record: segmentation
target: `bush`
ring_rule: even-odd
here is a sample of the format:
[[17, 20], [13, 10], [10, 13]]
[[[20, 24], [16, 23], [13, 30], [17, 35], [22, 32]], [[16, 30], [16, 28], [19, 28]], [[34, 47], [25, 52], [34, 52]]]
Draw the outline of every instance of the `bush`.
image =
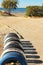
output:
[[29, 16], [43, 16], [43, 8], [40, 6], [29, 6], [27, 7], [26, 8], [26, 15]]

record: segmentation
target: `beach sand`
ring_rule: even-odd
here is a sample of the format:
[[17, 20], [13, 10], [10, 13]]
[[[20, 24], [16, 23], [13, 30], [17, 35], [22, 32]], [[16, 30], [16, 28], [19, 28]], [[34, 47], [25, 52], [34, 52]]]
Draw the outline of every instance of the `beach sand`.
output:
[[[23, 17], [22, 16], [20, 17], [20, 16], [19, 17], [13, 17], [13, 16], [11, 17], [9, 16], [9, 17], [0, 16], [0, 55], [1, 55], [3, 49], [3, 44], [5, 43], [3, 41], [4, 40], [4, 35], [10, 32], [15, 32], [15, 30], [18, 31], [24, 37], [24, 39], [30, 41], [34, 47], [34, 48], [36, 48], [36, 51], [38, 52], [38, 54], [40, 56], [40, 60], [42, 60], [43, 61], [43, 18], [34, 18], [34, 17], [33, 18], [30, 18], [30, 17], [27, 18], [26, 17]], [[34, 64], [34, 65], [43, 65], [43, 63], [42, 64]], [[32, 65], [31, 63], [30, 65]], [[16, 29], [14, 30], [14, 29]]]

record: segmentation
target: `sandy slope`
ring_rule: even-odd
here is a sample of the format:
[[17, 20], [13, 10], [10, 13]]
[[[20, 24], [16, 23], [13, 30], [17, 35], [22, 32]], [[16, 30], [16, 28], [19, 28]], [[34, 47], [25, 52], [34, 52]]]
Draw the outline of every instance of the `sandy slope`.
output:
[[[43, 18], [32, 18], [18, 17], [0, 17], [0, 55], [2, 53], [2, 49], [3, 45], [2, 46], [3, 42], [3, 40], [2, 42], [4, 34], [11, 32], [15, 32], [14, 28], [15, 29], [25, 38], [23, 39], [25, 39], [30, 41], [36, 49], [39, 55], [41, 60], [43, 60]], [[9, 27], [10, 25], [10, 29]], [[40, 63], [40, 65], [41, 65], [41, 64]], [[42, 65], [43, 65], [43, 64], [42, 63]]]

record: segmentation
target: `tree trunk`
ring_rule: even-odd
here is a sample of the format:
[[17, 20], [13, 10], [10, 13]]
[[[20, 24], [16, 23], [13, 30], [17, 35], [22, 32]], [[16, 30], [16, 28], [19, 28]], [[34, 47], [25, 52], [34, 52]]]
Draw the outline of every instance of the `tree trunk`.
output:
[[12, 16], [10, 7], [8, 10], [8, 15], [11, 16]]
[[13, 15], [9, 12], [8, 15], [11, 16]]

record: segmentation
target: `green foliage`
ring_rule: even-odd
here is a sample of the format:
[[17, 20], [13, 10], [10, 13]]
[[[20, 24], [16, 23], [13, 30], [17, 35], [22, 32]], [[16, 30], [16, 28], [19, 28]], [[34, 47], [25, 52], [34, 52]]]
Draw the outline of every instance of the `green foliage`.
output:
[[43, 8], [43, 3], [42, 5], [42, 10]]
[[29, 16], [43, 16], [43, 10], [42, 6], [29, 6], [27, 7], [26, 8], [26, 15]]
[[3, 8], [7, 9], [7, 11], [10, 15], [11, 12], [11, 9], [16, 9], [18, 0], [3, 0], [2, 5]]

